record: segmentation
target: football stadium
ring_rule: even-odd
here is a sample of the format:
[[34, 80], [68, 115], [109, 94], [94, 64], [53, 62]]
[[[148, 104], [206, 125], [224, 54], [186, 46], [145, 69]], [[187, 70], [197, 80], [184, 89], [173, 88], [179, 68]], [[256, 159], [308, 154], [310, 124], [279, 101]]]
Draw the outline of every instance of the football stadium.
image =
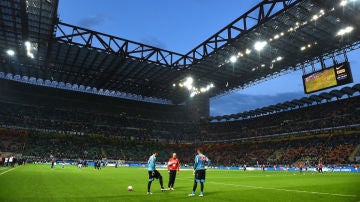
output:
[[[133, 40], [132, 35], [115, 33], [90, 24], [105, 22], [103, 17], [94, 15], [91, 20], [78, 24], [70, 19], [90, 11], [79, 6], [80, 1], [60, 0], [0, 0], [0, 201], [275, 201], [360, 201], [360, 76], [359, 72], [360, 22], [360, 0], [261, 0], [237, 3], [227, 8], [236, 11], [236, 18], [219, 22], [221, 28], [202, 38], [201, 42], [182, 52], [175, 46], [171, 47], [145, 40]], [[156, 1], [139, 4], [136, 10], [127, 10], [126, 6], [130, 1], [113, 1], [113, 9], [124, 14], [131, 29], [138, 27], [135, 15], [161, 3], [168, 5], [169, 9], [149, 12], [173, 23], [159, 25], [167, 36], [177, 32], [171, 27], [183, 25], [185, 19], [167, 16], [163, 13], [193, 17], [193, 12], [182, 12], [180, 7], [191, 2], [206, 8], [215, 1]], [[270, 93], [283, 86], [301, 89], [301, 97], [282, 97], [281, 101], [248, 109], [226, 101], [226, 97], [238, 93], [237, 99], [245, 99], [244, 105], [260, 101], [241, 97], [241, 92], [262, 85]], [[297, 72], [300, 85], [284, 82], [274, 86], [266, 82], [279, 80]], [[224, 20], [227, 13], [226, 1], [218, 2], [216, 18]], [[204, 16], [185, 23], [197, 23], [205, 33], [208, 23], [204, 12]], [[88, 1], [96, 9], [100, 11], [108, 1]], [[179, 40], [176, 44], [193, 44], [195, 40]], [[64, 15], [70, 8], [76, 12], [73, 17]], [[180, 34], [186, 36], [188, 27], [184, 27]], [[224, 112], [214, 113], [215, 108]], [[255, 95], [260, 96], [260, 91], [255, 91]], [[224, 111], [230, 107], [231, 113]], [[70, 7], [62, 6], [66, 2]]]

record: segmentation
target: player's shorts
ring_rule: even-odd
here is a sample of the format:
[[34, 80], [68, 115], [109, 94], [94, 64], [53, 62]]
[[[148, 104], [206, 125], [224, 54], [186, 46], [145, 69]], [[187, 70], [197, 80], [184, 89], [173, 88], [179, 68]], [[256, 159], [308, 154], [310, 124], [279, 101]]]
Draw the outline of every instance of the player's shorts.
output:
[[196, 170], [195, 173], [195, 181], [198, 182], [205, 182], [206, 172], [206, 170]]
[[155, 179], [153, 178], [158, 179], [161, 177], [161, 174], [156, 170], [152, 171], [148, 171], [149, 177], [149, 181], [153, 181]]

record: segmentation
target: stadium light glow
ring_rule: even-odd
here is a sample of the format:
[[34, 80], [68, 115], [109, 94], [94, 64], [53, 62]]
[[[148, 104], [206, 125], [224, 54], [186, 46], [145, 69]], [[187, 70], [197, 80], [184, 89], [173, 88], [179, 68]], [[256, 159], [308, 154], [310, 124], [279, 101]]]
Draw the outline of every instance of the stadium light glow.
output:
[[230, 57], [230, 61], [231, 63], [235, 63], [237, 61], [237, 57], [233, 55], [233, 56]]
[[254, 45], [255, 50], [259, 51], [263, 50], [263, 49], [267, 44], [267, 42], [265, 41], [257, 41]]
[[12, 50], [10, 49], [5, 52], [10, 56], [14, 56], [15, 54], [16, 53]]
[[247, 54], [247, 55], [251, 53], [251, 50], [250, 49], [246, 49], [245, 53]]
[[318, 15], [313, 15], [312, 20], [316, 20], [320, 17]]
[[343, 7], [347, 5], [347, 0], [343, 0], [340, 2], [340, 6], [344, 6]]
[[304, 46], [299, 49], [302, 51], [303, 51], [307, 48]]
[[25, 44], [26, 49], [29, 50], [31, 46], [31, 43], [28, 41], [26, 41]]
[[[213, 83], [208, 84], [206, 87], [202, 86], [203, 87], [198, 87], [194, 86], [194, 79], [192, 77], [188, 77], [179, 82], [179, 87], [183, 88], [183, 87], [187, 89], [188, 90], [190, 94], [188, 95], [191, 97], [193, 97], [198, 94], [207, 92], [208, 91], [215, 86], [214, 85]], [[174, 82], [173, 86], [175, 87], [176, 85]]]
[[33, 59], [34, 57], [34, 55], [31, 51], [31, 44], [28, 40], [27, 42], [26, 40], [25, 45], [27, 53], [27, 56]]
[[193, 88], [192, 83], [193, 85], [193, 78], [191, 77], [187, 77], [185, 82], [182, 84], [189, 90], [191, 90]]
[[337, 32], [336, 36], [341, 36], [349, 33], [353, 31], [354, 28], [352, 26], [348, 26], [348, 27], [341, 29]]
[[280, 56], [279, 56], [275, 59], [278, 61], [280, 61], [284, 58]]
[[29, 57], [33, 59], [34, 57], [33, 53], [29, 52], [27, 53], [28, 57]]

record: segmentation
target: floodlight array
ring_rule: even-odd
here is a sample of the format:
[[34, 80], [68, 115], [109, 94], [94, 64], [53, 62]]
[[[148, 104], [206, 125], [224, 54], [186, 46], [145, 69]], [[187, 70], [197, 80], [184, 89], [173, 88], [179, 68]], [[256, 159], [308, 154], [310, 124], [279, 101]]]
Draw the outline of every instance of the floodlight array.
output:
[[[225, 60], [224, 63], [219, 64], [218, 67], [221, 67], [226, 64], [230, 63], [234, 63], [240, 61], [237, 59], [244, 57], [251, 54], [253, 50], [260, 52], [266, 48], [266, 46], [271, 45], [271, 43], [281, 38], [286, 35], [296, 31], [303, 26], [307, 25], [308, 23], [315, 22], [322, 18], [326, 13], [324, 9], [320, 9], [319, 12], [309, 17], [309, 19], [301, 22], [295, 22], [294, 25], [288, 28], [287, 32], [276, 33], [273, 37], [266, 40], [262, 39], [254, 43], [253, 48], [245, 48], [245, 50], [240, 51], [235, 54], [230, 56], [230, 58]], [[337, 32], [336, 36], [343, 36], [350, 33], [354, 30], [354, 26], [348, 26], [341, 29]], [[306, 44], [300, 47], [299, 48], [301, 52], [308, 50], [317, 45], [318, 45], [318, 41], [314, 41]], [[283, 56], [277, 55], [271, 61], [268, 66], [271, 70], [274, 66], [274, 63], [279, 62], [285, 58]], [[342, 7], [346, 6], [349, 1], [354, 2], [358, 0], [341, 0], [339, 4]], [[258, 65], [263, 68], [267, 65], [263, 63]], [[254, 71], [260, 68], [257, 66], [250, 70]], [[336, 11], [334, 7], [327, 12], [331, 12]]]
[[[199, 87], [194, 86], [194, 79], [191, 77], [187, 77], [187, 78], [180, 82], [179, 83], [178, 85], [181, 88], [185, 88], [189, 91], [190, 95], [190, 97], [194, 97], [194, 96], [199, 94], [208, 92], [211, 89], [215, 87], [213, 83], [211, 83], [205, 86]], [[174, 82], [173, 87], [174, 87], [178, 86], [176, 85]]]

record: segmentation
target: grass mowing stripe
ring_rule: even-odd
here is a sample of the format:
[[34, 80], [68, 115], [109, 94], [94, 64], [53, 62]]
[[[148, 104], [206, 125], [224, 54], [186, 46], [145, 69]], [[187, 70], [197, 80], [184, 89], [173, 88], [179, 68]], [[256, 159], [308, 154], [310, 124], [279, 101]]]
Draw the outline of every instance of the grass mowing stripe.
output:
[[352, 197], [357, 197], [357, 195], [338, 194], [334, 193], [318, 192], [309, 191], [299, 190], [284, 189], [280, 188], [263, 187], [257, 186], [251, 186], [247, 185], [233, 184], [224, 183], [212, 182], [207, 182], [207, 183], [223, 185], [226, 185], [239, 187], [243, 187], [257, 189], [266, 189], [271, 190], [284, 191], [291, 192], [306, 193], [313, 194], [330, 195], [335, 196]]
[[[339, 194], [335, 193], [317, 192], [313, 191], [297, 190], [289, 189], [277, 188], [269, 187], [253, 186], [249, 185], [233, 184], [227, 183], [209, 182], [205, 182], [208, 184], [215, 184], [228, 186], [241, 187], [256, 189], [263, 189], [281, 191], [291, 192], [304, 193], [312, 194], [327, 195], [335, 196], [350, 197], [357, 197], [357, 195]], [[178, 180], [189, 180], [187, 181], [194, 180], [191, 178], [178, 178]]]
[[17, 168], [18, 167], [14, 168], [13, 168], [5, 171], [1, 173], [0, 174], [1, 175], [2, 175], [13, 170]]
[[[360, 174], [342, 173], [329, 173], [309, 175], [294, 175], [294, 173], [256, 172], [244, 172], [212, 170], [208, 173], [208, 178], [205, 184], [205, 197], [187, 197], [192, 190], [194, 177], [190, 171], [180, 172], [176, 179], [175, 191], [161, 192], [158, 179], [151, 186], [152, 195], [146, 195], [147, 187], [148, 173], [146, 169], [121, 167], [121, 168], [106, 167], [101, 170], [96, 170], [92, 167], [79, 169], [75, 166], [57, 167], [51, 170], [50, 165], [29, 164], [8, 174], [0, 176], [0, 201], [22, 201], [33, 202], [46, 201], [89, 202], [94, 201], [98, 202], [125, 201], [129, 202], [146, 201], [160, 201], [169, 200], [179, 202], [190, 202], [204, 200], [208, 202], [227, 201], [239, 201], [248, 202], [257, 201], [261, 202], [276, 201], [284, 201], [301, 202], [306, 201], [327, 202], [332, 201], [351, 202], [360, 201], [359, 189], [360, 185]], [[161, 170], [165, 187], [168, 181], [168, 174], [166, 170]], [[133, 192], [126, 191], [129, 185], [134, 187]], [[197, 194], [201, 190], [198, 184]], [[0, 173], [11, 169], [8, 167]]]

